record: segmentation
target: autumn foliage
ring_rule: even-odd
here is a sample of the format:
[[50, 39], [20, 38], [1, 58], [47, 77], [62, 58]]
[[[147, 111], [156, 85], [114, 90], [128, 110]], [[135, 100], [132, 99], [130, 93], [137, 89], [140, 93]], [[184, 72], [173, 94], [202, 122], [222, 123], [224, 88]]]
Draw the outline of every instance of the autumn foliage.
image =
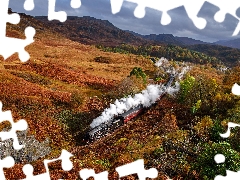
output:
[[[28, 63], [21, 64], [15, 55], [0, 63], [0, 99], [3, 103], [4, 110], [11, 110], [15, 121], [25, 119], [29, 126], [27, 135], [32, 136], [41, 143], [48, 139], [51, 152], [35, 161], [30, 162], [34, 167], [34, 174], [44, 173], [43, 160], [57, 158], [63, 148], [74, 154], [72, 161], [75, 167], [67, 173], [62, 170], [60, 162], [52, 163], [50, 169], [52, 179], [77, 179], [79, 176], [78, 172], [84, 168], [93, 168], [96, 172], [109, 171], [109, 179], [119, 179], [114, 168], [139, 159], [144, 159], [146, 168], [155, 167], [159, 172], [159, 179], [210, 179], [216, 176], [215, 172], [224, 174], [224, 168], [235, 170], [239, 169], [239, 141], [240, 134], [236, 129], [232, 131], [231, 138], [223, 139], [218, 135], [226, 130], [228, 121], [239, 123], [239, 98], [231, 93], [231, 88], [234, 82], [240, 83], [240, 66], [223, 71], [215, 64], [219, 62], [217, 58], [209, 57], [204, 54], [173, 46], [157, 47], [150, 46], [146, 50], [142, 47], [122, 46], [129, 53], [121, 54], [111, 48], [102, 50], [75, 42], [63, 37], [35, 19], [28, 16], [20, 24], [20, 29], [24, 29], [26, 21], [31, 21], [37, 29], [37, 35], [35, 43], [26, 48], [32, 56]], [[114, 132], [91, 144], [83, 144], [82, 139], [93, 119], [100, 115], [102, 111], [117, 99], [138, 93], [145, 88], [150, 76], [155, 77], [151, 82], [156, 84], [167, 81], [161, 75], [157, 76], [159, 71], [143, 51], [147, 50], [157, 54], [160, 52], [169, 53], [178, 60], [185, 60], [181, 57], [187, 57], [191, 68], [179, 82], [180, 86], [179, 92], [174, 95], [167, 95], [160, 101], [148, 108], [140, 115]], [[14, 167], [5, 170], [6, 178], [11, 179], [25, 178], [21, 169], [26, 162], [18, 162]], [[213, 161], [215, 151], [225, 154], [229, 159], [225, 165], [218, 165]], [[12, 36], [19, 36], [23, 33], [15, 26], [9, 26], [7, 35]], [[9, 128], [9, 124], [0, 123], [1, 129]], [[130, 50], [140, 52], [143, 56], [131, 54]], [[136, 179], [135, 174], [122, 179]], [[40, 28], [45, 28], [45, 32]]]

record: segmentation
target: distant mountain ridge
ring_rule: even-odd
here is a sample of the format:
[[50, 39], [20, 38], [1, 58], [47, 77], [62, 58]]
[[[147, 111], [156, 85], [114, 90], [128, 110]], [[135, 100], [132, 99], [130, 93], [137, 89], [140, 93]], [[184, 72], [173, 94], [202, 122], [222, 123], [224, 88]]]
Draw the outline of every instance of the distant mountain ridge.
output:
[[[38, 20], [43, 23], [43, 27], [50, 29], [57, 34], [61, 34], [65, 38], [85, 44], [98, 46], [99, 45], [106, 47], [116, 47], [121, 49], [122, 45], [127, 45], [134, 49], [135, 48], [130, 46], [138, 46], [143, 48], [149, 46], [164, 46], [168, 47], [168, 45], [176, 46], [172, 49], [171, 53], [180, 53], [175, 49], [179, 49], [177, 46], [186, 49], [200, 52], [212, 57], [216, 57], [224, 63], [229, 66], [231, 66], [240, 60], [240, 49], [229, 47], [223, 45], [218, 45], [213, 43], [209, 43], [198, 40], [192, 38], [184, 37], [177, 37], [171, 34], [159, 34], [141, 35], [137, 33], [130, 31], [122, 30], [113, 25], [112, 23], [106, 20], [102, 20], [87, 16], [81, 17], [69, 16], [67, 21], [63, 23], [56, 21], [48, 21], [47, 17], [41, 17], [34, 17]], [[228, 43], [228, 41], [221, 41], [221, 43]]]
[[175, 36], [175, 38], [184, 43], [184, 45], [189, 45], [204, 44], [210, 44], [208, 43], [200, 40], [192, 39], [194, 38], [184, 37], [179, 37]]
[[82, 17], [72, 16], [68, 16], [68, 19], [63, 23], [56, 21], [48, 21], [47, 16], [36, 16], [35, 18], [50, 27], [55, 31], [61, 33], [66, 37], [72, 40], [85, 44], [93, 45], [100, 44], [106, 46], [116, 46], [124, 43], [134, 45], [141, 45], [148, 44], [149, 41], [141, 37], [136, 36], [128, 32], [122, 30], [118, 28], [111, 23], [107, 20], [103, 20], [97, 19], [93, 17], [87, 16]]
[[149, 40], [152, 40], [159, 43], [169, 44], [176, 45], [184, 45], [184, 43], [176, 38], [171, 34], [157, 34], [159, 35], [153, 34], [149, 34], [151, 35], [144, 35], [143, 37]]
[[192, 39], [194, 38], [184, 37], [178, 37], [171, 34], [158, 34], [143, 35], [136, 33], [132, 31], [126, 31], [138, 36], [139, 36], [146, 39], [155, 41], [155, 43], [160, 43], [167, 44], [178, 45], [182, 46], [187, 45], [204, 44], [209, 44], [206, 42], [204, 42], [200, 40]]
[[236, 39], [230, 40], [221, 40], [214, 43], [215, 44], [216, 44], [229, 47], [233, 48], [237, 48], [240, 49], [240, 38]]
[[126, 31], [131, 33], [137, 36], [141, 37], [145, 39], [152, 40], [156, 43], [170, 44], [174, 45], [185, 46], [202, 44], [209, 45], [221, 45], [227, 47], [240, 49], [240, 38], [236, 39], [228, 40], [220, 40], [213, 43], [203, 42], [205, 41], [197, 40], [192, 38], [186, 37], [181, 37], [175, 36], [171, 34], [158, 34], [142, 35], [135, 32], [126, 30]]
[[63, 23], [56, 21], [48, 21], [47, 16], [36, 16], [35, 18], [46, 24], [47, 26], [60, 33], [64, 34], [68, 38], [72, 40], [86, 44], [94, 45], [99, 44], [106, 46], [117, 46], [121, 44], [140, 45], [152, 44], [153, 45], [169, 44], [183, 46], [187, 45], [204, 44], [208, 44], [205, 42], [186, 37], [176, 37], [171, 34], [158, 34], [142, 35], [132, 31], [126, 30], [122, 30], [115, 26], [107, 20], [103, 20], [88, 16], [79, 17], [75, 16], [68, 16], [68, 19]]
[[46, 25], [46, 26], [63, 35], [67, 38], [84, 44], [94, 45], [113, 46], [117, 46], [122, 44], [126, 44], [140, 46], [149, 44], [153, 45], [157, 45], [168, 44], [180, 46], [188, 46], [200, 44], [210, 45], [215, 44], [233, 48], [237, 48], [240, 49], [240, 39], [218, 41], [214, 43], [210, 43], [195, 39], [187, 37], [179, 37], [172, 34], [158, 34], [142, 35], [132, 31], [126, 30], [122, 30], [111, 23], [107, 20], [103, 20], [88, 16], [79, 17], [75, 16], [68, 16], [68, 20], [63, 23], [56, 21], [48, 21], [47, 16], [36, 16], [35, 19], [39, 20]]

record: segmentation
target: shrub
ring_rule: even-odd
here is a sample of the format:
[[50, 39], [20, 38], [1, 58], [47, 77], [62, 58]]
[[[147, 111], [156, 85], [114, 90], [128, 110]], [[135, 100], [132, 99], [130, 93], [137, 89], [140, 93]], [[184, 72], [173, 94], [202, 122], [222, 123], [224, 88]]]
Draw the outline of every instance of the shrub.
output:
[[188, 95], [191, 91], [193, 87], [195, 82], [195, 78], [192, 76], [191, 76], [188, 74], [184, 80], [180, 82], [180, 91], [179, 98], [180, 102], [184, 102], [184, 101]]
[[192, 106], [191, 111], [194, 115], [196, 113], [199, 108], [200, 110], [201, 104], [201, 100], [199, 100], [195, 103], [196, 104]]
[[109, 57], [98, 56], [94, 58], [95, 63], [96, 62], [109, 64], [111, 62], [111, 58]]
[[116, 97], [114, 97], [115, 99], [120, 98], [124, 97], [123, 96], [127, 97], [129, 95], [133, 95], [140, 92], [147, 87], [143, 84], [142, 80], [134, 76], [129, 76], [131, 77], [128, 77], [122, 80], [118, 86], [116, 87], [115, 92], [113, 92]]
[[191, 112], [195, 114], [197, 112], [200, 114], [208, 114], [215, 115], [217, 114], [216, 110], [219, 108], [216, 106], [220, 106], [220, 104], [215, 103], [214, 99], [216, 98], [218, 93], [222, 91], [222, 90], [218, 84], [217, 84], [216, 80], [211, 77], [204, 75], [199, 74], [195, 77], [188, 75], [187, 76], [184, 80], [180, 82], [179, 101], [183, 103], [190, 108]]
[[[204, 116], [201, 120], [201, 121], [197, 123], [194, 127], [194, 129], [198, 135], [201, 139], [201, 140], [206, 141], [208, 141], [210, 138], [210, 130], [213, 126], [213, 122], [211, 118], [208, 116]], [[219, 137], [219, 134], [218, 135]]]
[[216, 118], [213, 122], [213, 126], [209, 129], [210, 136], [210, 140], [215, 142], [219, 142], [223, 141], [223, 139], [220, 135], [220, 133], [224, 133], [224, 128], [221, 123], [221, 120], [217, 119]]
[[101, 160], [96, 160], [94, 164], [99, 164], [100, 165], [105, 169], [109, 169], [111, 166], [111, 164], [109, 160], [107, 159], [99, 159]]
[[[233, 171], [239, 171], [240, 167], [240, 157], [238, 152], [232, 149], [231, 145], [229, 143], [225, 142], [220, 142], [218, 143], [211, 143], [213, 144], [206, 143], [202, 145], [202, 152], [201, 152], [193, 166], [194, 169], [198, 171], [202, 179], [214, 179], [215, 176], [220, 175], [226, 175], [226, 169]], [[222, 154], [225, 156], [226, 160], [224, 163], [218, 164], [214, 161], [214, 156], [217, 154]]]
[[43, 85], [51, 85], [52, 83], [52, 82], [49, 78], [36, 74], [29, 72], [23, 72], [25, 71], [20, 72], [16, 71], [17, 72], [13, 71], [10, 73], [12, 74], [19, 77], [24, 79], [25, 80], [29, 82], [38, 84]]
[[67, 132], [71, 133], [72, 137], [73, 137], [77, 144], [82, 143], [83, 134], [81, 134], [85, 129], [85, 128], [89, 126], [90, 120], [91, 118], [92, 120], [91, 114], [87, 112], [75, 112], [71, 110], [62, 110], [62, 111], [55, 115], [55, 118], [60, 121], [64, 128]]
[[147, 78], [146, 74], [144, 73], [142, 69], [138, 67], [134, 67], [132, 71], [130, 72], [130, 76], [136, 76], [138, 78], [142, 78], [144, 83], [145, 85], [147, 81], [146, 77]]

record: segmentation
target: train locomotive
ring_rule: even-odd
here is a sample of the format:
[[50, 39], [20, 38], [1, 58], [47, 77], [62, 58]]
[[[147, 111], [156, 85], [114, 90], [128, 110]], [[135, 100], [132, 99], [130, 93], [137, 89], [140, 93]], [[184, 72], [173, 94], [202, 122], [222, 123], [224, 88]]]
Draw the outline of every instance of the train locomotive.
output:
[[[120, 127], [121, 126], [122, 126], [129, 121], [143, 112], [146, 108], [141, 104], [137, 106], [117, 116], [111, 120], [103, 123], [91, 129], [85, 134], [84, 141], [90, 142], [101, 138], [114, 131]], [[161, 99], [162, 97], [166, 95], [168, 89], [171, 85], [175, 77], [172, 75], [171, 74], [169, 80], [164, 87], [164, 91], [161, 95], [157, 100], [157, 101]]]

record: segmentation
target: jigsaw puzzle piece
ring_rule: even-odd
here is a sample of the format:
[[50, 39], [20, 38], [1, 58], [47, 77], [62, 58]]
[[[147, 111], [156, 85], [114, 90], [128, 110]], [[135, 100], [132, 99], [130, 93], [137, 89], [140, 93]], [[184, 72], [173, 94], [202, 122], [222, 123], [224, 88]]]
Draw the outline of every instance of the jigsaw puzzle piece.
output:
[[26, 176], [25, 180], [50, 180], [50, 176], [48, 171], [45, 173], [37, 175], [34, 176], [33, 173], [33, 169], [32, 165], [28, 164], [26, 164], [25, 166], [24, 164], [22, 171], [23, 169], [23, 171]]
[[233, 36], [237, 36], [240, 32], [240, 20], [237, 26], [232, 35]]
[[7, 37], [2, 38], [2, 42], [4, 42], [5, 43], [0, 43], [0, 54], [6, 59], [16, 52], [18, 53], [19, 57], [19, 58], [22, 62], [26, 62], [30, 57], [29, 53], [26, 50], [25, 52], [25, 47], [30, 44], [34, 42], [34, 40], [33, 38], [36, 32], [34, 28], [30, 27], [28, 27], [25, 29], [25, 33], [26, 39], [19, 39]]
[[12, 24], [18, 24], [20, 21], [20, 16], [16, 13], [12, 13], [14, 14], [9, 14], [6, 19], [8, 20], [6, 21]]
[[239, 34], [240, 30], [240, 18], [238, 14], [237, 13], [238, 8], [239, 10], [240, 5], [240, 1], [238, 0], [218, 1], [220, 0], [206, 0], [210, 3], [214, 5], [219, 7], [220, 10], [215, 14], [214, 19], [218, 22], [223, 22], [225, 20], [226, 14], [230, 14], [236, 18], [237, 18], [239, 22], [235, 30], [232, 35], [233, 36], [235, 36]]
[[223, 1], [215, 0], [206, 0], [210, 3], [220, 8], [220, 10], [215, 14], [214, 19], [218, 22], [223, 22], [225, 19], [225, 17], [227, 13], [230, 14], [239, 19], [239, 18], [236, 14], [237, 10], [240, 6], [240, 1], [236, 0], [229, 0], [225, 1], [221, 0]]
[[67, 18], [67, 13], [64, 11], [62, 11], [56, 12], [55, 9], [56, 0], [48, 0], [48, 19], [49, 21], [54, 20], [59, 20], [61, 22], [65, 22]]
[[20, 19], [20, 17], [18, 14], [14, 13], [9, 15], [8, 12], [9, 0], [1, 0], [0, 3], [0, 17], [1, 15], [0, 24], [0, 53], [4, 58], [5, 59], [17, 52], [21, 61], [24, 62], [28, 60], [30, 56], [29, 55], [24, 49], [25, 47], [33, 42], [34, 42], [33, 38], [35, 34], [35, 29], [31, 27], [26, 28], [25, 31], [26, 39], [23, 40], [23, 39], [12, 38], [6, 37], [6, 25], [8, 22], [12, 24], [16, 24], [19, 23]]
[[110, 0], [111, 8], [112, 13], [114, 14], [119, 13], [123, 4], [124, 0]]
[[234, 95], [240, 95], [240, 86], [236, 83], [232, 86], [232, 90], [231, 90]]
[[9, 0], [1, 0], [0, 3], [0, 17], [1, 15], [0, 22], [0, 38], [2, 38], [6, 36], [6, 23], [8, 22], [12, 24], [16, 24], [20, 22], [20, 17], [19, 15], [15, 13], [11, 14], [8, 14], [8, 12]]
[[81, 6], [81, 0], [71, 0], [71, 4], [70, 2], [71, 7], [77, 9], [75, 8], [80, 8]]
[[2, 160], [0, 160], [0, 179], [3, 180], [5, 179], [3, 168], [8, 168], [13, 167], [15, 163], [13, 158], [10, 156], [7, 157]]
[[33, 169], [32, 165], [28, 164], [24, 165], [23, 170], [23, 171], [26, 176], [27, 177], [23, 180], [50, 180], [50, 174], [48, 166], [49, 163], [54, 162], [60, 160], [62, 161], [62, 168], [64, 171], [68, 171], [72, 169], [73, 165], [70, 159], [73, 155], [67, 151], [63, 149], [61, 154], [58, 158], [50, 160], [44, 160], [44, 166], [46, 170], [46, 173], [41, 174], [37, 175], [33, 175]]
[[160, 11], [162, 11], [162, 16], [160, 22], [163, 25], [169, 25], [167, 24], [171, 23], [171, 18], [168, 13], [168, 11], [174, 9], [183, 5], [181, 1], [169, 0], [167, 3], [162, 0], [158, 1], [152, 0], [145, 1], [143, 0], [140, 2], [138, 2], [138, 6], [136, 8], [134, 12], [134, 15], [139, 18], [141, 18], [145, 16], [145, 9], [146, 7]]
[[[56, 0], [48, 0], [48, 19], [49, 21], [54, 20], [59, 20], [61, 22], [65, 22], [67, 19], [67, 13], [64, 11], [62, 11], [56, 12], [55, 9]], [[70, 4], [72, 8], [79, 8], [81, 5], [81, 0], [71, 0], [71, 3]]]
[[24, 5], [24, 9], [27, 11], [32, 11], [34, 9], [35, 5], [34, 4], [34, 0], [25, 0]]
[[[134, 12], [135, 17], [139, 18], [143, 18], [144, 17], [146, 12], [145, 9], [146, 7], [160, 11], [162, 11], [162, 17], [160, 22], [162, 25], [166, 25], [170, 23], [171, 22], [171, 18], [168, 14], [167, 11], [171, 10], [175, 8], [179, 7], [183, 5], [183, 0], [177, 0], [179, 1], [173, 0], [168, 0], [167, 2], [164, 0], [157, 0], [159, 1], [153, 0], [147, 0], [149, 1], [143, 0], [124, 0], [126, 1], [137, 4], [137, 6]], [[111, 0], [112, 13], [115, 14], [119, 12], [120, 11], [123, 4], [123, 0]]]
[[[237, 10], [240, 6], [240, 1], [232, 0], [228, 1], [212, 0], [199, 0], [195, 1], [185, 0], [167, 0], [169, 1], [161, 0], [147, 0], [149, 1], [143, 0], [125, 0], [126, 1], [137, 4], [137, 6], [134, 11], [134, 13], [135, 17], [139, 18], [143, 18], [145, 15], [145, 8], [147, 7], [152, 9], [157, 10], [162, 12], [162, 15], [160, 23], [163, 25], [167, 25], [171, 22], [171, 18], [168, 13], [168, 11], [172, 10], [181, 6], [184, 6], [185, 9], [189, 18], [191, 19], [195, 26], [199, 29], [204, 29], [206, 26], [207, 22], [204, 18], [198, 17], [198, 14], [202, 7], [205, 2], [208, 2], [218, 7], [219, 7], [220, 10], [215, 14], [214, 18], [216, 21], [221, 23], [225, 20], [226, 14], [230, 14], [236, 18], [240, 21], [240, 17], [238, 16], [236, 12]], [[111, 4], [112, 13], [114, 14], [118, 13], [123, 5], [124, 0], [114, 0], [110, 0]], [[233, 34], [233, 36], [237, 35], [240, 31], [240, 23], [238, 23], [238, 25], [235, 30]]]
[[228, 123], [228, 128], [226, 133], [222, 134], [219, 135], [224, 138], [225, 138], [229, 137], [231, 132], [231, 128], [240, 127], [240, 125], [235, 123], [229, 122]]
[[217, 164], [224, 163], [225, 161], [225, 156], [222, 154], [216, 154], [214, 158], [214, 159]]
[[22, 148], [24, 146], [19, 144], [17, 136], [16, 131], [21, 131], [26, 130], [28, 126], [26, 121], [24, 120], [19, 120], [19, 121], [15, 123], [13, 120], [12, 116], [11, 111], [7, 111], [3, 112], [2, 109], [2, 104], [0, 101], [0, 123], [4, 121], [9, 121], [11, 124], [11, 130], [7, 132], [0, 132], [0, 136], [2, 141], [12, 138], [13, 140], [13, 148], [17, 150]]
[[[56, 0], [48, 0], [48, 19], [49, 21], [54, 20], [59, 20], [61, 22], [65, 22], [67, 18], [67, 13], [65, 11], [61, 11], [57, 12], [55, 10]], [[24, 7], [24, 9], [28, 11], [32, 11], [33, 10], [35, 6], [34, 4], [34, 0], [25, 0]], [[81, 5], [81, 0], [71, 0], [70, 4], [72, 8], [79, 8]]]
[[79, 173], [80, 177], [84, 180], [86, 180], [91, 177], [95, 178], [93, 179], [96, 180], [108, 180], [108, 172], [106, 171], [96, 174], [94, 170], [92, 169], [82, 169]]
[[144, 165], [144, 161], [145, 160], [141, 159], [134, 162], [121, 166], [117, 168], [116, 169], [119, 175], [119, 178], [122, 177], [137, 173], [139, 180], [145, 180], [147, 178], [157, 178], [158, 174], [158, 171], [154, 168], [150, 168], [152, 169], [145, 170]]
[[226, 170], [226, 176], [218, 175], [213, 179], [216, 180], [239, 180], [240, 175], [240, 171], [236, 172], [230, 171], [231, 170]]
[[188, 16], [192, 21], [197, 28], [200, 29], [204, 29], [206, 26], [207, 22], [204, 18], [198, 17], [198, 14], [203, 5], [205, 1], [206, 0], [191, 1], [185, 0], [184, 5], [184, 7], [186, 11]]
[[70, 171], [72, 169], [73, 165], [70, 159], [70, 157], [74, 156], [73, 155], [67, 151], [63, 149], [61, 154], [59, 158], [51, 160], [44, 160], [44, 163], [46, 167], [47, 165], [47, 164], [58, 160], [62, 160], [62, 163], [61, 164], [64, 171]]
[[[167, 25], [171, 22], [171, 18], [168, 13], [168, 11], [172, 10], [181, 6], [184, 6], [190, 19], [192, 20], [197, 28], [202, 29], [206, 26], [206, 20], [197, 16], [198, 13], [205, 1], [205, 0], [192, 1], [186, 0], [177, 0], [179, 1], [173, 0], [167, 0], [169, 1], [161, 0], [157, 0], [159, 1], [153, 0], [147, 0], [149, 1], [143, 0], [125, 0], [126, 1], [138, 4], [134, 12], [135, 17], [139, 18], [143, 18], [145, 15], [145, 8], [147, 7], [152, 9], [157, 10], [162, 12], [162, 15], [160, 23], [163, 25]], [[119, 12], [120, 11], [123, 4], [124, 0], [116, 0], [111, 0], [112, 13], [115, 14]]]
[[239, 7], [236, 12], [236, 14], [239, 19], [238, 25], [237, 25], [235, 30], [232, 35], [233, 36], [237, 36], [240, 32], [240, 7]]

